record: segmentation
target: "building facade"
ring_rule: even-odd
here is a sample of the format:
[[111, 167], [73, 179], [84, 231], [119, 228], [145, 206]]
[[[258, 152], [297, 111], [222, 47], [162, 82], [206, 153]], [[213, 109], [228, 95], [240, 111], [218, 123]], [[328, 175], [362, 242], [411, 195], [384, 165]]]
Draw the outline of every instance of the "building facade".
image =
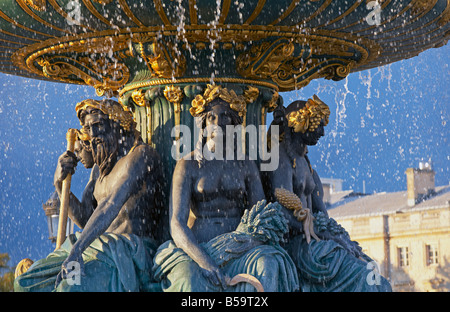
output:
[[[407, 191], [391, 193], [382, 193], [356, 196], [350, 200], [342, 200], [343, 204], [335, 203], [329, 210], [329, 215], [344, 227], [350, 235], [351, 239], [358, 242], [365, 253], [377, 262], [382, 275], [390, 281], [394, 291], [450, 291], [450, 186], [434, 188], [434, 173], [427, 169], [407, 169]], [[415, 187], [414, 180], [418, 181]]]

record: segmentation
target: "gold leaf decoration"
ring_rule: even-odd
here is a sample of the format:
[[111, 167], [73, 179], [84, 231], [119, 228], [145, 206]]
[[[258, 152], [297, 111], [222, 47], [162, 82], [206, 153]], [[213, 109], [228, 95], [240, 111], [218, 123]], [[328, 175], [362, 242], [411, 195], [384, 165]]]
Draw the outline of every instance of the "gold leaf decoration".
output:
[[33, 9], [39, 11], [46, 11], [46, 0], [19, 0], [26, 3], [24, 4], [26, 4]]
[[330, 111], [328, 106], [315, 95], [314, 94], [313, 99], [308, 99], [307, 102], [303, 108], [296, 111], [292, 112], [287, 116], [288, 122], [288, 126], [294, 129], [295, 132], [299, 132], [304, 133], [307, 131], [311, 132], [315, 131], [323, 119], [325, 127], [328, 124], [329, 120]]
[[16, 278], [24, 273], [28, 271], [28, 270], [34, 262], [30, 259], [28, 258], [24, 258], [26, 259], [21, 260], [16, 267], [15, 272], [15, 278]]
[[181, 89], [180, 88], [173, 85], [169, 85], [171, 86], [166, 86], [164, 90], [164, 95], [166, 99], [170, 102], [174, 104], [175, 112], [177, 113], [181, 111], [181, 102], [183, 97], [183, 93]]
[[119, 123], [126, 131], [130, 131], [134, 129], [135, 123], [132, 115], [130, 111], [125, 111], [121, 106], [117, 105], [112, 105], [107, 102], [103, 102], [91, 99], [88, 99], [81, 102], [76, 105], [75, 109], [77, 113], [81, 110], [87, 109], [85, 108], [90, 107], [100, 110], [112, 120]]
[[[247, 104], [253, 101], [257, 98], [256, 92], [257, 88], [250, 87], [247, 91], [247, 95], [237, 95], [234, 90], [229, 90], [219, 85], [214, 85], [208, 84], [206, 89], [203, 95], [197, 95], [191, 103], [192, 107], [190, 108], [190, 112], [193, 117], [198, 117], [200, 113], [204, 111], [210, 102], [217, 98], [219, 98], [223, 100], [229, 104], [230, 108], [238, 112], [241, 117], [245, 116]], [[259, 90], [258, 93], [259, 96]]]
[[145, 94], [144, 90], [140, 89], [133, 91], [131, 96], [134, 102], [139, 106], [143, 107], [146, 105]]
[[319, 237], [315, 234], [314, 227], [314, 217], [311, 212], [309, 208], [303, 208], [301, 202], [300, 198], [294, 193], [282, 188], [275, 188], [275, 196], [280, 204], [290, 210], [294, 210], [293, 214], [298, 220], [303, 222], [303, 229], [305, 236], [306, 240], [309, 244], [312, 236], [316, 241], [320, 241]]

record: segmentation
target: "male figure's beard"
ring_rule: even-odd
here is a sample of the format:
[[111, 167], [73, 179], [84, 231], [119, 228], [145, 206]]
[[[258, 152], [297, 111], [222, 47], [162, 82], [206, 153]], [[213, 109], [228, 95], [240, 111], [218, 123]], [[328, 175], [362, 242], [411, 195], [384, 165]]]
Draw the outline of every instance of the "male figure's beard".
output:
[[115, 164], [117, 158], [118, 144], [117, 140], [115, 140], [113, 135], [107, 135], [102, 138], [97, 137], [92, 139], [92, 146], [94, 159], [95, 163], [99, 166], [101, 176], [107, 175], [112, 169]]

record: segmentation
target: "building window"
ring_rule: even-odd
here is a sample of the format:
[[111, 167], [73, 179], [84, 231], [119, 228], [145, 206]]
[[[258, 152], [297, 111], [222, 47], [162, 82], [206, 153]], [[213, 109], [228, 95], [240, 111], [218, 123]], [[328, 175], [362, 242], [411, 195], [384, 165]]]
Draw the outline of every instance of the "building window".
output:
[[436, 244], [428, 244], [430, 245], [426, 245], [426, 257], [427, 265], [439, 264], [438, 263], [438, 249]]
[[409, 251], [408, 247], [399, 247], [397, 248], [398, 258], [398, 263], [399, 267], [404, 267], [409, 266]]

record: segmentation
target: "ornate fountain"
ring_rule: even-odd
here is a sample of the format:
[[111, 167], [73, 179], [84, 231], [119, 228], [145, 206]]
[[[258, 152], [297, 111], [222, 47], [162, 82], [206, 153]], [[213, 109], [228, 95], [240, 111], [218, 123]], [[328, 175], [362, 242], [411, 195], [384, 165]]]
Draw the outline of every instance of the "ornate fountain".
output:
[[55, 0], [14, 0], [0, 3], [0, 72], [38, 79], [93, 86], [98, 96], [117, 97], [120, 103], [132, 111], [144, 140], [155, 147], [167, 163], [169, 175], [175, 162], [170, 154], [173, 138], [171, 131], [173, 126], [181, 124], [193, 127], [193, 118], [189, 113], [192, 99], [203, 91], [207, 84], [221, 84], [241, 95], [250, 87], [257, 89], [252, 99], [248, 98], [244, 124], [265, 125], [266, 114], [280, 104], [279, 92], [290, 91], [304, 87], [313, 79], [321, 78], [339, 80], [352, 73], [380, 66], [417, 55], [424, 50], [445, 45], [449, 35], [450, 2], [443, 0], [430, 0], [332, 1], [328, 0], [294, 1], [211, 1], [191, 0], [187, 1], [159, 0], [148, 1], [126, 0], [85, 0], [81, 1]]
[[[115, 97], [125, 109], [131, 111], [144, 141], [154, 147], [163, 160], [163, 167], [168, 189], [176, 162], [171, 149], [182, 134], [176, 126], [186, 126], [193, 131], [195, 119], [190, 112], [194, 99], [205, 91], [209, 85], [220, 85], [244, 108], [239, 110], [244, 125], [266, 125], [267, 114], [284, 104], [279, 93], [303, 88], [312, 80], [322, 78], [338, 81], [352, 73], [381, 66], [415, 56], [425, 50], [445, 45], [450, 35], [450, 0], [350, 0], [346, 1], [318, 0], [249, 0], [243, 1], [167, 0], [10, 0], [0, 2], [0, 72], [42, 80], [91, 86], [99, 97]], [[242, 136], [242, 147], [247, 148], [246, 136]], [[192, 148], [196, 136], [191, 136]]]

